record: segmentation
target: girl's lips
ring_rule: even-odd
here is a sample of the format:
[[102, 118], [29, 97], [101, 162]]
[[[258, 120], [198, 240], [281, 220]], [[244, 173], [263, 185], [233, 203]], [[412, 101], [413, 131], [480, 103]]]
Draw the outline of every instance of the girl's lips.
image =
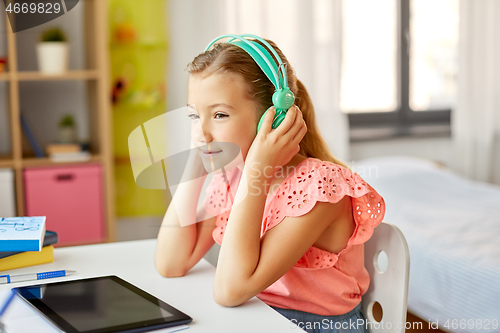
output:
[[208, 151], [210, 152], [206, 151], [208, 152], [202, 151], [202, 153], [205, 157], [206, 156], [216, 155], [222, 152], [222, 150], [218, 151]]

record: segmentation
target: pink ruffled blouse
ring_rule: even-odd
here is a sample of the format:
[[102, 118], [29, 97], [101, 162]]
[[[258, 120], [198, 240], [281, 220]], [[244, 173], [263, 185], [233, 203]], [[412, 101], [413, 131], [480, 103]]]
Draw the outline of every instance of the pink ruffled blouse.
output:
[[[314, 158], [307, 158], [299, 163], [286, 177], [275, 192], [267, 197], [265, 206], [261, 231], [261, 237], [269, 230], [279, 224], [286, 216], [295, 217], [307, 214], [318, 201], [336, 203], [346, 195], [351, 197], [353, 215], [356, 226], [345, 248], [337, 254], [312, 246], [297, 262], [292, 268], [273, 284], [256, 296], [269, 305], [282, 308], [293, 309], [323, 315], [338, 315], [347, 313], [360, 303], [362, 295], [367, 291], [370, 280], [364, 265], [364, 243], [371, 237], [373, 230], [383, 219], [385, 212], [385, 204], [383, 198], [357, 174], [342, 166]], [[230, 193], [222, 174], [215, 175], [207, 189], [205, 205], [207, 212], [217, 217], [216, 227], [213, 232], [213, 239], [221, 245], [232, 204], [230, 197], [235, 193], [233, 186], [237, 186], [241, 177], [241, 172], [237, 167], [226, 173], [231, 188]]]

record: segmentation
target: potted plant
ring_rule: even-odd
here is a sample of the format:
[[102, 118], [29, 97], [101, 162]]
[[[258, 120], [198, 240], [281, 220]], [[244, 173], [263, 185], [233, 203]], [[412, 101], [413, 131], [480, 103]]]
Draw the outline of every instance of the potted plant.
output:
[[62, 143], [76, 143], [76, 128], [73, 115], [68, 114], [64, 116], [60, 119], [59, 126], [59, 142]]
[[45, 74], [59, 74], [67, 71], [68, 65], [68, 61], [69, 49], [66, 36], [60, 28], [51, 28], [42, 33], [40, 41], [37, 46], [38, 63], [40, 71]]

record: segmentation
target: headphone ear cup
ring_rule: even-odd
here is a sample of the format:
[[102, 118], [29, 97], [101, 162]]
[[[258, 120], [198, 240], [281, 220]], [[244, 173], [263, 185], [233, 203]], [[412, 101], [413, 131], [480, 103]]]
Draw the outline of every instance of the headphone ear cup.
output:
[[[286, 112], [282, 111], [284, 110], [277, 109], [277, 116], [276, 114], [272, 124], [272, 129], [276, 129], [286, 117]], [[265, 116], [267, 112], [267, 110], [261, 117], [258, 124], [257, 129], [257, 131], [258, 133], [264, 121]]]
[[282, 111], [277, 115], [279, 116], [276, 116], [273, 122], [272, 127], [274, 129], [276, 129], [282, 122], [285, 118], [286, 116], [286, 112], [283, 112], [282, 110], [278, 110], [278, 111]]

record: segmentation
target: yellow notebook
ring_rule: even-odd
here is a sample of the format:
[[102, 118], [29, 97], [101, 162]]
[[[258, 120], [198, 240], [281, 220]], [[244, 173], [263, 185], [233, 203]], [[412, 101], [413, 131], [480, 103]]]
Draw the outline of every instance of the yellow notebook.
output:
[[0, 259], [0, 271], [8, 270], [13, 269], [30, 266], [47, 263], [53, 262], [53, 254], [54, 246], [50, 245], [43, 247], [41, 251], [33, 251], [25, 252], [14, 255], [4, 258]]

